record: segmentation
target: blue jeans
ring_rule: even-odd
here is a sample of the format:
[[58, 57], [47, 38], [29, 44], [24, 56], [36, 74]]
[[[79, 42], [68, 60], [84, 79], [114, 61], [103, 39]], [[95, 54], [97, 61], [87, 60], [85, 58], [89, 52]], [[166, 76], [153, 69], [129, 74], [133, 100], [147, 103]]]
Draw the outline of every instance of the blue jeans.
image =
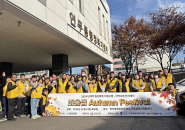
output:
[[31, 98], [31, 115], [33, 116], [37, 115], [37, 109], [39, 101], [39, 99], [35, 98]]
[[7, 116], [8, 108], [8, 102], [7, 97], [2, 97], [2, 100], [4, 108], [4, 116]]

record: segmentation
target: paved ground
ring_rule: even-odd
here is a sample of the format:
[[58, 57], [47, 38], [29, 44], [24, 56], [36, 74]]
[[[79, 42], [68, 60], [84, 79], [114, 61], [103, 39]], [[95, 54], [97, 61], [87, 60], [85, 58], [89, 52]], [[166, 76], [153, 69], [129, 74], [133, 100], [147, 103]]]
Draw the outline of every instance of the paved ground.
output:
[[60, 129], [67, 130], [95, 130], [93, 129], [100, 130], [118, 130], [122, 129], [127, 130], [185, 130], [185, 117], [181, 117], [179, 116], [177, 117], [43, 117], [36, 120], [30, 120], [32, 119], [26, 117], [18, 119], [17, 120], [16, 122], [12, 122], [6, 121], [0, 123], [0, 129], [3, 130], [38, 130], [36, 129], [43, 130], [62, 130]]

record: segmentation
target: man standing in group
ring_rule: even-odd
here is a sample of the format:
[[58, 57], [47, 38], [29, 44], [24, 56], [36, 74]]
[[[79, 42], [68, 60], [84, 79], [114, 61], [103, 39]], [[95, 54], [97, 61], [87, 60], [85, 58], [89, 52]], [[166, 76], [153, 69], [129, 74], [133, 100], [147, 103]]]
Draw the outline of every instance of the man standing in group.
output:
[[15, 107], [17, 104], [18, 90], [18, 86], [17, 88], [18, 84], [16, 83], [17, 77], [17, 75], [15, 74], [13, 74], [11, 80], [8, 84], [7, 88], [8, 92], [7, 91], [8, 105], [8, 120], [11, 121], [16, 121], [16, 119], [14, 117], [14, 113]]
[[150, 88], [152, 92], [155, 91], [163, 91], [165, 88], [165, 83], [162, 79], [161, 77], [160, 79], [157, 73], [154, 73], [154, 80], [151, 80]]
[[28, 91], [29, 87], [29, 82], [25, 80], [25, 75], [23, 74], [20, 75], [21, 80], [18, 81], [18, 87], [17, 85], [18, 89], [18, 95], [17, 104], [17, 108], [18, 112], [17, 110], [17, 116], [18, 118], [23, 117], [25, 116], [24, 111], [26, 99], [26, 92]]
[[62, 76], [62, 78], [59, 78], [58, 83], [57, 93], [66, 93], [67, 89], [66, 91], [66, 87], [68, 84], [68, 79], [66, 79], [66, 73], [63, 73]]
[[108, 90], [110, 92], [117, 92], [117, 88], [119, 83], [118, 79], [114, 77], [114, 73], [112, 70], [110, 73], [110, 80], [109, 78], [108, 83], [110, 87]]
[[119, 92], [131, 92], [129, 91], [133, 89], [132, 88], [131, 89], [129, 85], [130, 81], [130, 80], [125, 78], [125, 74], [121, 74], [121, 80], [119, 80]]
[[176, 88], [176, 82], [174, 76], [170, 73], [168, 73], [168, 69], [166, 68], [163, 69], [163, 75], [162, 73], [161, 77], [165, 83], [165, 90], [167, 88], [169, 83], [173, 83], [175, 88]]

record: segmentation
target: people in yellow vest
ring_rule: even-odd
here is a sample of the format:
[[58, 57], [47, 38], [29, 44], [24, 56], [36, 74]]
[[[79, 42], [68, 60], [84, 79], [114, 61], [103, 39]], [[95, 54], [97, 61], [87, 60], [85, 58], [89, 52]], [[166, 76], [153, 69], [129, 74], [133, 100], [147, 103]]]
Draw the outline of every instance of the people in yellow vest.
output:
[[67, 78], [69, 82], [70, 79], [70, 75], [68, 74], [66, 74], [66, 80]]
[[135, 80], [133, 80], [133, 84], [134, 84], [133, 88], [135, 92], [143, 92], [145, 87], [145, 84], [144, 84], [142, 79], [140, 79], [138, 74], [135, 75]]
[[146, 74], [144, 76], [144, 83], [145, 85], [144, 92], [151, 92], [150, 86], [151, 82], [151, 80], [149, 80], [149, 76], [150, 75]]
[[48, 88], [48, 93], [52, 94], [56, 94], [57, 86], [57, 79], [56, 78], [52, 78], [50, 81], [50, 84]]
[[96, 84], [100, 83], [102, 78], [102, 76], [101, 75], [97, 75], [96, 80]]
[[92, 83], [92, 79], [93, 79], [91, 74], [88, 74], [88, 84]]
[[92, 82], [89, 84], [88, 89], [88, 93], [96, 93], [98, 88], [97, 86], [98, 86], [96, 83], [96, 79], [92, 79]]
[[4, 74], [3, 79], [3, 83], [5, 80], [6, 85], [4, 85], [3, 90], [2, 100], [4, 108], [4, 117], [7, 118], [8, 106], [7, 93], [7, 86], [10, 81], [11, 81], [11, 77], [7, 77], [7, 79]]
[[130, 85], [130, 81], [128, 78], [127, 80], [125, 74], [121, 74], [121, 80], [119, 82], [119, 92], [131, 92], [129, 91], [133, 89], [131, 88], [130, 87], [129, 83]]
[[28, 91], [29, 87], [29, 82], [25, 80], [25, 76], [26, 75], [22, 74], [20, 76], [21, 81], [20, 79], [17, 83], [18, 83], [18, 87], [17, 85], [18, 89], [18, 93], [17, 106], [17, 118], [23, 117], [25, 116], [24, 112], [26, 99], [26, 95]]
[[117, 88], [119, 83], [117, 78], [114, 77], [114, 73], [112, 70], [110, 73], [110, 79], [108, 81], [109, 87], [108, 92], [117, 92]]
[[98, 82], [97, 87], [97, 92], [104, 92], [102, 93], [107, 92], [108, 92], [108, 90], [110, 87], [107, 81], [107, 78], [106, 77], [102, 77], [100, 82]]
[[43, 88], [47, 88], [47, 90], [50, 85], [49, 78], [45, 78], [45, 81], [43, 83]]
[[82, 80], [82, 76], [83, 78], [85, 75], [87, 84], [88, 82], [88, 78], [85, 71], [82, 71], [81, 74], [81, 78], [80, 76], [78, 80], [81, 81]]
[[77, 87], [77, 93], [88, 93], [88, 82], [86, 80], [86, 76], [82, 76], [82, 80], [78, 82]]
[[[118, 82], [121, 82], [122, 78], [120, 77], [122, 77], [122, 73], [120, 71], [118, 74]], [[117, 92], [120, 92], [120, 87], [121, 87], [119, 83], [117, 87]]]
[[57, 89], [57, 93], [67, 93], [66, 88], [68, 81], [68, 79], [66, 79], [66, 73], [63, 73], [62, 76], [62, 78], [59, 78], [58, 83]]
[[32, 89], [30, 93], [31, 97], [31, 117], [32, 115], [31, 119], [36, 119], [40, 117], [41, 116], [37, 115], [37, 107], [39, 103], [39, 101], [41, 97], [42, 92], [42, 88], [43, 82], [41, 78], [38, 83], [36, 80], [36, 76], [35, 76], [33, 77], [32, 78], [32, 82], [31, 80], [30, 84], [32, 88]]
[[144, 80], [143, 74], [142, 71], [138, 71], [139, 78], [143, 80]]
[[15, 107], [17, 104], [18, 90], [18, 83], [16, 83], [17, 77], [16, 73], [15, 75], [14, 73], [11, 78], [11, 80], [8, 84], [7, 88], [7, 92], [8, 106], [8, 120], [11, 121], [16, 121], [16, 119], [14, 117], [14, 111]]
[[77, 86], [77, 85], [75, 81], [75, 76], [73, 74], [68, 82], [67, 87], [66, 86], [67, 93], [76, 93], [76, 89], [78, 88], [76, 88]]
[[167, 89], [169, 83], [173, 83], [175, 88], [176, 88], [176, 82], [174, 76], [170, 73], [168, 73], [168, 69], [166, 68], [163, 69], [163, 75], [162, 73], [161, 78], [164, 80], [165, 84], [165, 88]]
[[174, 88], [174, 84], [173, 83], [169, 83], [168, 86], [167, 90], [165, 91], [171, 92], [171, 94], [174, 98], [175, 96], [176, 102], [176, 111], [178, 111], [179, 104], [181, 107], [181, 103], [179, 103], [179, 95], [178, 91]]
[[155, 91], [163, 91], [165, 88], [165, 82], [161, 79], [163, 78], [159, 78], [158, 74], [156, 72], [154, 75], [154, 80], [151, 80], [150, 88], [152, 92]]
[[42, 93], [41, 98], [39, 102], [39, 106], [42, 116], [45, 116], [45, 108], [47, 100], [48, 90], [49, 89], [44, 88]]

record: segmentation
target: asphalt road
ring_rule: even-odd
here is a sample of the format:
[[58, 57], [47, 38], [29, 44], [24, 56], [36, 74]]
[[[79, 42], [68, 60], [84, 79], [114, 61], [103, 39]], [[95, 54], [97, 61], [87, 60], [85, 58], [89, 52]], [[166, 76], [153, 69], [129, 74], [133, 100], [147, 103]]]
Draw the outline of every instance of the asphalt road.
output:
[[33, 120], [27, 117], [24, 117], [19, 119], [18, 118], [16, 122], [12, 122], [6, 121], [0, 123], [0, 130], [62, 130], [60, 129], [67, 130], [118, 130], [168, 130], [185, 130], [185, 117], [181, 117], [179, 116], [177, 117], [42, 117], [36, 120]]

